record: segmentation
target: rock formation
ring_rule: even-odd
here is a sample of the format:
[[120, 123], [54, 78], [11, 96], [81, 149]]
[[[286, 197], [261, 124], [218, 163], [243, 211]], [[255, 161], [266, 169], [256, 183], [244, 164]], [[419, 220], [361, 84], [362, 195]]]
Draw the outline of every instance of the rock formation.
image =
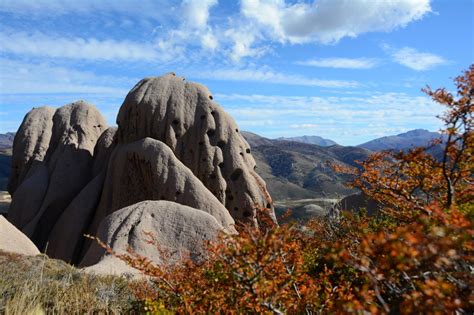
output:
[[95, 107], [82, 101], [62, 106], [55, 111], [48, 107], [34, 109], [27, 115], [15, 137], [12, 162], [12, 172], [9, 189], [10, 193], [13, 197], [8, 216], [9, 221], [22, 230], [42, 251], [46, 246], [49, 234], [62, 213], [75, 197], [91, 179], [94, 148], [99, 137], [106, 128], [105, 120]]
[[151, 138], [147, 138], [118, 146], [112, 155], [109, 165], [101, 201], [98, 207], [90, 231], [94, 231], [104, 217], [120, 209], [143, 200], [169, 200], [207, 212], [216, 218], [221, 225], [231, 231], [233, 230], [234, 221], [227, 210], [211, 192], [196, 178], [192, 172], [177, 159], [169, 147], [157, 140]]
[[33, 108], [25, 117], [19, 129], [16, 134], [13, 144], [12, 169], [8, 190], [11, 195], [15, 192], [19, 185], [27, 176], [30, 169], [34, 169], [37, 165], [41, 165], [45, 158], [49, 145], [52, 133], [53, 119], [55, 109], [48, 107], [42, 107], [38, 108]]
[[32, 242], [32, 241], [1, 215], [0, 216], [0, 251], [2, 251], [32, 256], [40, 254], [39, 250], [36, 247]]
[[[13, 162], [9, 188], [13, 197], [8, 219], [34, 241], [40, 250], [46, 250], [49, 256], [77, 264], [96, 250], [91, 241], [85, 241], [83, 234], [105, 233], [108, 241], [125, 246], [123, 242], [109, 237], [108, 231], [127, 228], [109, 224], [123, 218], [122, 213], [132, 212], [130, 218], [154, 215], [150, 228], [190, 229], [189, 239], [174, 243], [169, 239], [174, 232], [153, 230], [161, 236], [165, 246], [188, 248], [188, 244], [210, 238], [218, 230], [235, 233], [235, 221], [258, 226], [261, 209], [276, 222], [271, 199], [262, 180], [254, 171], [255, 163], [248, 144], [241, 135], [233, 119], [215, 102], [207, 88], [171, 74], [142, 80], [130, 91], [120, 109], [117, 119], [118, 128], [107, 128], [105, 121], [95, 107], [82, 101], [66, 105], [56, 110], [46, 107], [34, 109], [26, 116], [15, 137], [13, 152]], [[190, 226], [192, 220], [209, 228], [207, 232], [191, 234], [201, 228]], [[138, 207], [132, 206], [146, 200], [156, 200]]]
[[[202, 259], [205, 255], [205, 240], [214, 240], [223, 227], [214, 216], [199, 210], [170, 201], [143, 201], [114, 212], [101, 221], [97, 236], [110, 246], [118, 253], [125, 253], [129, 247], [135, 253], [146, 257], [158, 264], [168, 264], [189, 256], [194, 260]], [[108, 273], [115, 270], [118, 259], [106, 253], [104, 249], [94, 242], [82, 261], [81, 266], [92, 266], [88, 270], [100, 273]], [[147, 232], [153, 234], [153, 238], [159, 246], [147, 243]]]
[[213, 97], [207, 88], [199, 84], [187, 81], [171, 73], [164, 76], [143, 79], [129, 92], [119, 112], [117, 119], [118, 128], [117, 137], [118, 143], [127, 143], [148, 137], [161, 141], [170, 147], [178, 159], [192, 171], [229, 211], [234, 219], [240, 222], [252, 222], [257, 225], [257, 207], [268, 208], [269, 213], [273, 214], [272, 201], [266, 190], [264, 182], [254, 170], [256, 164], [248, 144], [240, 133], [236, 123], [218, 104], [213, 101]]

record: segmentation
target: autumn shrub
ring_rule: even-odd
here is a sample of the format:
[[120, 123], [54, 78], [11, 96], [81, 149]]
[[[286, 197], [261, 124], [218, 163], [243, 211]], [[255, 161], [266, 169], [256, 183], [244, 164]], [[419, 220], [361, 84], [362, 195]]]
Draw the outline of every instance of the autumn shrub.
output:
[[360, 168], [337, 170], [351, 173], [354, 179], [350, 184], [381, 204], [380, 212], [370, 217], [363, 214], [343, 214], [338, 220], [328, 219], [313, 220], [303, 225], [289, 224], [261, 230], [246, 226], [240, 228], [240, 235], [222, 235], [219, 241], [210, 243], [208, 258], [198, 264], [189, 260], [173, 265], [156, 266], [149, 259], [130, 253], [115, 255], [150, 277], [151, 281], [137, 285], [133, 289], [141, 303], [139, 311], [154, 313], [174, 312], [181, 313], [287, 313], [296, 314], [335, 313], [468, 314], [474, 311], [473, 287], [474, 250], [472, 220], [473, 210], [473, 144], [472, 121], [474, 86], [474, 64], [461, 76], [455, 79], [458, 95], [454, 96], [444, 89], [432, 90], [426, 87], [425, 92], [437, 102], [448, 107], [442, 118], [445, 124], [444, 139], [433, 144], [443, 147], [440, 157], [433, 157], [426, 148], [418, 148], [405, 152], [381, 152], [360, 163]]

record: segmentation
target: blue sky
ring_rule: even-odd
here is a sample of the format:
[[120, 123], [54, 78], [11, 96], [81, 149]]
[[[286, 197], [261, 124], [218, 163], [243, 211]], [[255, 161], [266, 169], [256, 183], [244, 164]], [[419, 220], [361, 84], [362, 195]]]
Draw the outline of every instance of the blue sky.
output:
[[417, 128], [436, 130], [441, 126], [435, 116], [443, 110], [419, 92], [426, 84], [453, 89], [452, 79], [474, 62], [474, 9], [472, 0], [313, 0], [309, 1], [255, 0], [230, 1], [206, 0], [187, 1], [145, 0], [138, 1], [124, 0], [0, 0], [0, 132], [15, 131], [29, 109], [43, 105], [60, 106], [82, 98], [96, 105], [112, 125], [118, 110], [127, 92], [143, 77], [160, 75], [172, 71], [191, 80], [206, 84], [214, 95], [214, 99], [233, 115], [241, 129], [255, 132], [268, 137], [307, 135], [319, 135], [346, 145], [355, 145], [377, 137], [399, 133]]

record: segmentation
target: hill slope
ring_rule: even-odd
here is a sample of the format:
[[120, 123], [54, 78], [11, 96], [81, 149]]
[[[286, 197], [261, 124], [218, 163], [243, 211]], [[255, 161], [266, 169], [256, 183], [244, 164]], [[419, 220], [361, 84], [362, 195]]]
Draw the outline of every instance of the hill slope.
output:
[[257, 163], [257, 172], [266, 182], [269, 190], [274, 200], [317, 198], [334, 198], [354, 192], [343, 185], [349, 179], [346, 175], [336, 174], [330, 166], [334, 163], [355, 166], [354, 160], [363, 160], [371, 153], [367, 149], [335, 145], [330, 147], [325, 147], [291, 141], [273, 140], [261, 137], [251, 133], [243, 132], [252, 149], [253, 155]]
[[407, 150], [414, 147], [422, 146], [426, 146], [433, 140], [441, 138], [440, 134], [435, 132], [431, 132], [427, 130], [421, 129], [416, 129], [407, 132], [392, 136], [388, 136], [375, 139], [365, 143], [358, 145], [358, 147], [367, 149], [372, 151], [393, 150]]
[[8, 149], [13, 147], [13, 142], [15, 135], [15, 133], [11, 132], [9, 132], [5, 134], [0, 134], [0, 150], [4, 149]]

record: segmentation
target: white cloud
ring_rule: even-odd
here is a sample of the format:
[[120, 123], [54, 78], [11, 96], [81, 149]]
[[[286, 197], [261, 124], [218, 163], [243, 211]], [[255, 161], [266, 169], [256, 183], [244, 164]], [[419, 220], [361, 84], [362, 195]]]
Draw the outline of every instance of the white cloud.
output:
[[169, 30], [155, 40], [162, 61], [185, 61], [194, 58], [200, 54], [193, 53], [193, 58], [189, 57], [191, 47], [199, 48], [201, 55], [216, 51], [219, 46], [219, 41], [213, 28], [209, 25], [210, 13], [211, 8], [218, 4], [217, 0], [184, 0], [181, 4], [179, 15], [183, 17], [178, 19], [178, 25], [175, 27], [170, 27]]
[[309, 124], [293, 124], [289, 125], [290, 128], [295, 129], [310, 129], [317, 128], [320, 126], [317, 124], [313, 124], [307, 123]]
[[[0, 11], [34, 18], [70, 14], [79, 16], [94, 17], [98, 20], [105, 20], [104, 24], [115, 24], [117, 15], [121, 18], [124, 25], [136, 25], [155, 24], [158, 31], [146, 42], [102, 40], [75, 37], [69, 38], [54, 36], [46, 38], [40, 34], [14, 34], [1, 38], [3, 51], [57, 57], [110, 60], [151, 60], [163, 62], [174, 61], [178, 62], [205, 57], [229, 58], [233, 63], [238, 63], [245, 58], [258, 58], [274, 50], [272, 44], [319, 43], [328, 44], [336, 42], [345, 37], [355, 37], [366, 32], [389, 31], [421, 18], [430, 11], [430, 0], [313, 0], [308, 2], [284, 0], [241, 0], [240, 11], [230, 13], [224, 19], [220, 16], [212, 17], [212, 9], [218, 5], [218, 0], [184, 0], [180, 3], [168, 0], [142, 0], [138, 5], [133, 0], [84, 0], [80, 1], [68, 0], [0, 0]], [[346, 63], [345, 67], [369, 67], [367, 63], [363, 65]]]
[[239, 126], [243, 128], [259, 127], [264, 126], [273, 126], [281, 123], [281, 122], [273, 120], [259, 119], [261, 118], [253, 120], [251, 119], [240, 119], [239, 122]]
[[232, 19], [223, 37], [226, 41], [230, 40], [228, 54], [233, 62], [239, 62], [242, 58], [251, 57], [259, 57], [269, 52], [271, 43], [290, 44], [312, 43], [333, 44], [345, 37], [355, 37], [364, 33], [382, 31], [387, 32], [406, 25], [411, 22], [420, 19], [427, 13], [431, 11], [430, 0], [393, 0], [389, 1], [381, 0], [314, 0], [310, 3], [279, 0], [241, 0], [240, 15]]
[[349, 88], [360, 87], [359, 83], [354, 81], [334, 80], [329, 80], [306, 77], [302, 75], [288, 74], [277, 72], [265, 67], [264, 67], [254, 69], [250, 68], [230, 68], [214, 69], [207, 71], [194, 71], [189, 73], [189, 75], [195, 78], [215, 79], [220, 80], [237, 81], [254, 82], [275, 84], [303, 86], [334, 88]]
[[103, 75], [99, 76], [91, 72], [74, 70], [69, 68], [55, 66], [45, 63], [38, 64], [26, 63], [4, 59], [0, 59], [0, 96], [3, 100], [5, 94], [27, 94], [36, 93], [40, 94], [55, 93], [89, 93], [105, 95], [117, 97], [126, 95], [128, 91], [138, 80], [134, 79]]
[[242, 0], [241, 7], [242, 14], [254, 23], [263, 32], [275, 40], [293, 43], [318, 42], [325, 44], [334, 43], [345, 37], [355, 37], [362, 33], [378, 31], [391, 31], [398, 27], [403, 27], [413, 21], [420, 19], [427, 13], [431, 11], [430, 0], [394, 0], [390, 1], [380, 0], [353, 0], [349, 1], [343, 0], [318, 0], [311, 3], [295, 2], [288, 3], [282, 0]]
[[209, 11], [211, 7], [217, 4], [217, 0], [184, 0], [182, 4], [184, 16], [186, 21], [186, 24], [190, 27], [202, 29], [207, 27], [209, 16]]
[[[421, 71], [428, 70], [440, 65], [444, 65], [449, 62], [442, 57], [431, 53], [420, 52], [415, 49], [409, 47], [405, 47], [398, 50], [391, 50], [390, 53], [394, 61], [402, 65], [417, 71]], [[386, 47], [385, 45], [386, 49], [391, 49]]]
[[[78, 1], [74, 0], [0, 0], [0, 12], [4, 12], [27, 16], [33, 18], [43, 16], [57, 16], [69, 14], [81, 15], [98, 14], [106, 13], [115, 15], [118, 14], [140, 19], [149, 18], [156, 20], [162, 19], [165, 15], [174, 14], [174, 8], [171, 1], [164, 0], [141, 0], [138, 6], [136, 0], [82, 0]], [[165, 6], [168, 10], [162, 10]]]
[[207, 33], [201, 36], [201, 44], [203, 49], [213, 51], [217, 49], [219, 45], [218, 39], [210, 32]]
[[[138, 5], [132, 1], [74, 1], [44, 0], [34, 1], [20, 0], [16, 2], [6, 0], [0, 3], [0, 12], [11, 12], [17, 14], [47, 15], [54, 14], [59, 15], [72, 13], [77, 14], [94, 14], [98, 12], [117, 13], [122, 17], [131, 16], [130, 12], [136, 12], [139, 7], [143, 14], [138, 13], [126, 20], [128, 25], [138, 18], [136, 17], [153, 18], [161, 21], [163, 14], [149, 13], [167, 11], [174, 12], [174, 24], [171, 20], [166, 21], [166, 32], [154, 31], [154, 37], [142, 42], [109, 39], [105, 40], [99, 40], [94, 38], [64, 37], [36, 32], [32, 33], [16, 32], [0, 32], [0, 52], [4, 52], [27, 56], [32, 56], [89, 60], [128, 61], [155, 61], [164, 62], [185, 60], [191, 46], [199, 47], [204, 51], [215, 51], [219, 46], [219, 41], [212, 28], [208, 25], [210, 9], [217, 4], [217, 0], [186, 0], [176, 7], [167, 1], [161, 1], [155, 2], [146, 0]], [[168, 10], [163, 10], [164, 6]]]
[[22, 32], [15, 33], [0, 33], [0, 52], [12, 53], [21, 55], [47, 57], [52, 58], [62, 58], [92, 60], [103, 60], [148, 61], [160, 58], [152, 45], [144, 43], [133, 42], [126, 40], [122, 41], [110, 40], [99, 40], [92, 38], [87, 39], [78, 37], [62, 37], [50, 36], [37, 32], [30, 34]]
[[367, 58], [323, 58], [319, 59], [314, 59], [303, 61], [299, 61], [294, 64], [299, 65], [317, 67], [330, 68], [353, 69], [369, 69], [373, 68], [378, 65], [379, 61], [377, 59]]
[[240, 27], [231, 28], [225, 31], [223, 35], [226, 39], [230, 40], [231, 46], [227, 53], [230, 58], [233, 62], [238, 63], [242, 58], [249, 57], [259, 57], [263, 55], [268, 51], [268, 47], [254, 47], [254, 43], [259, 36], [255, 31], [247, 26], [238, 26]]
[[263, 125], [248, 126], [256, 132], [263, 131], [264, 135], [272, 137], [306, 135], [317, 135], [332, 139], [342, 144], [355, 144], [353, 140], [362, 142], [369, 139], [417, 128], [422, 128], [434, 130], [440, 127], [441, 123], [436, 117], [444, 109], [435, 104], [428, 97], [411, 95], [404, 93], [383, 93], [371, 91], [369, 95], [345, 96], [291, 96], [269, 95], [223, 94], [214, 94], [215, 100], [224, 106], [235, 118], [240, 125], [241, 121], [264, 119], [275, 123], [271, 126]]

